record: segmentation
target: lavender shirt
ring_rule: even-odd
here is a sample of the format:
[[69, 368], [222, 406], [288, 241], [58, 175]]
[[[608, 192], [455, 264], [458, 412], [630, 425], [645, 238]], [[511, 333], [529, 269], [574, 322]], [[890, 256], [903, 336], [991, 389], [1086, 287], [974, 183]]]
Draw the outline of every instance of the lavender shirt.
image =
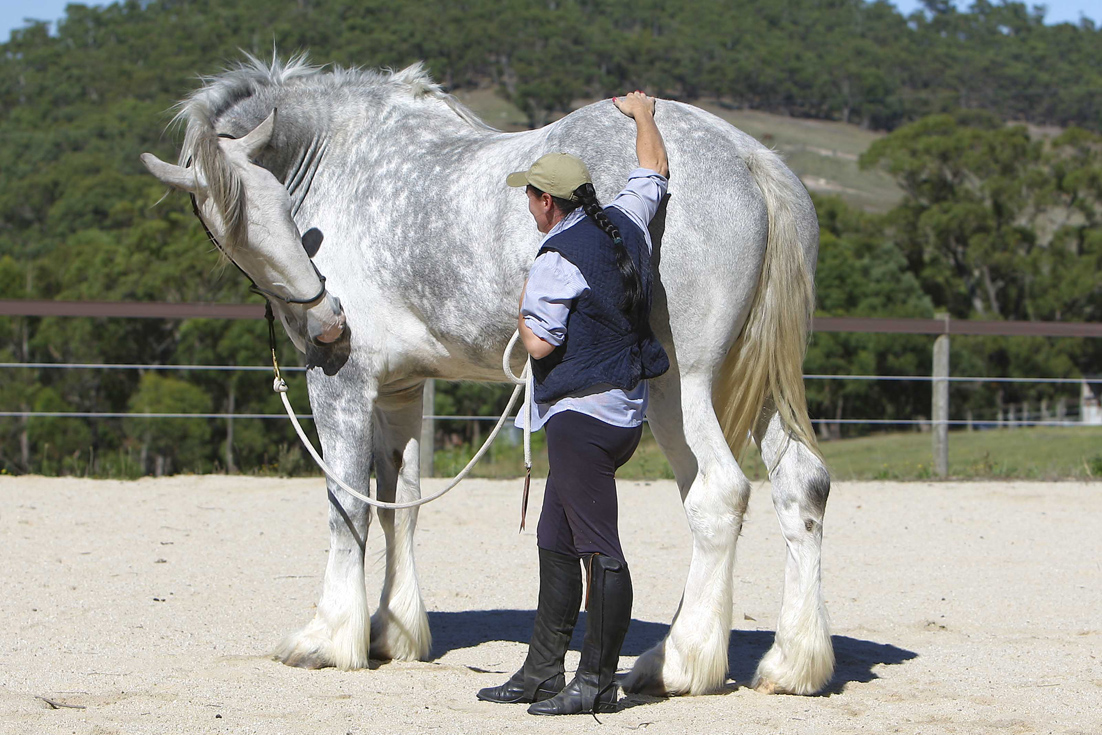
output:
[[[559, 346], [565, 341], [568, 319], [572, 302], [590, 288], [581, 271], [557, 252], [551, 251], [538, 256], [530, 271], [521, 312], [527, 325], [538, 337], [552, 345]], [[603, 383], [560, 398], [552, 403], [533, 403], [532, 430], [539, 430], [553, 414], [566, 410], [572, 410], [591, 416], [614, 426], [633, 427], [641, 424], [647, 407], [648, 393], [646, 380], [641, 382], [629, 392]], [[667, 178], [649, 169], [637, 168], [629, 176], [626, 186], [609, 205], [616, 207], [629, 217], [642, 231], [649, 251], [652, 247], [648, 226], [667, 190]], [[580, 207], [569, 214], [549, 231], [541, 241], [541, 247], [547, 239], [568, 229], [586, 217]], [[514, 425], [523, 428], [523, 414], [519, 414]]]

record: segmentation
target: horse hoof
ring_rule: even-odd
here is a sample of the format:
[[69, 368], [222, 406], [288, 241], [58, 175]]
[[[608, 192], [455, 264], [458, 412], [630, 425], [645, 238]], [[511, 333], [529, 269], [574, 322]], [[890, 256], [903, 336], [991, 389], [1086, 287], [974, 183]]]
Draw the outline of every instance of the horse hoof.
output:
[[752, 684], [754, 690], [762, 694], [770, 695], [773, 694], [782, 694], [786, 692], [776, 690], [778, 689], [775, 682], [764, 680], [756, 681]]
[[412, 661], [427, 660], [431, 647], [431, 633], [428, 626], [427, 617], [424, 613], [417, 617], [417, 622], [408, 628], [386, 618], [378, 612], [371, 618], [370, 647], [370, 659], [381, 661]]
[[752, 688], [758, 693], [766, 695], [790, 695], [813, 694], [816, 691], [794, 691], [780, 684], [776, 681], [769, 679], [760, 679], [757, 676], [751, 683]]
[[317, 669], [334, 667], [344, 670], [368, 668], [367, 646], [362, 626], [343, 626], [335, 632], [330, 631], [326, 625], [315, 618], [311, 623], [301, 630], [287, 637], [273, 653], [273, 658], [289, 666], [310, 669]]
[[669, 637], [661, 643], [640, 656], [632, 670], [625, 679], [623, 685], [625, 692], [659, 696], [700, 695], [715, 692], [723, 686], [726, 674], [726, 658], [715, 662], [702, 651], [696, 651], [694, 656], [688, 657], [681, 654]]
[[668, 696], [670, 692], [662, 676], [664, 657], [663, 645], [660, 643], [640, 656], [630, 672], [622, 679], [621, 686], [624, 692], [628, 694], [639, 694], [651, 696]]
[[829, 682], [833, 674], [835, 661], [832, 648], [827, 637], [826, 642], [817, 648], [797, 649], [787, 655], [776, 645], [768, 651], [759, 663], [756, 673], [751, 685], [758, 692], [766, 694], [813, 695], [822, 690]]
[[314, 670], [334, 667], [333, 662], [316, 650], [312, 651], [306, 651], [294, 648], [287, 649], [283, 645], [271, 656], [275, 660], [292, 667]]

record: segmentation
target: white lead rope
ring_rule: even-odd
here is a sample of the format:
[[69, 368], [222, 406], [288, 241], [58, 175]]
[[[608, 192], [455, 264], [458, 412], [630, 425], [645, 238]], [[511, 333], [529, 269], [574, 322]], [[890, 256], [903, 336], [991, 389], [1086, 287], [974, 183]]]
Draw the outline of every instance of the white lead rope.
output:
[[491, 445], [511, 412], [522, 389], [525, 393], [523, 410], [524, 436], [524, 452], [526, 476], [522, 509], [521, 529], [524, 529], [524, 513], [526, 509], [531, 469], [531, 448], [530, 444], [531, 422], [532, 379], [530, 361], [519, 378], [513, 374], [509, 364], [509, 358], [520, 333], [516, 331], [507, 346], [503, 358], [503, 370], [510, 381], [516, 385], [504, 412], [482, 446], [469, 462], [446, 487], [433, 495], [404, 503], [394, 503], [376, 500], [352, 488], [335, 475], [309, 440], [299, 422], [288, 398], [288, 387], [280, 375], [273, 349], [273, 364], [276, 376], [273, 385], [275, 392], [279, 393], [287, 414], [303, 444], [326, 476], [351, 495], [370, 505], [383, 509], [396, 510], [415, 508], [441, 497], [461, 482]]
[[520, 378], [514, 375], [509, 364], [509, 358], [514, 344], [519, 337], [519, 330], [514, 333], [505, 351], [503, 358], [503, 370], [508, 378], [517, 386], [514, 392], [523, 384], [525, 391], [525, 398], [521, 409], [523, 413], [523, 435], [524, 461], [526, 470], [522, 496], [520, 527], [520, 531], [525, 530], [525, 521], [529, 495], [532, 464], [531, 457], [531, 414], [534, 391], [533, 377], [530, 357], [526, 363], [525, 368]]

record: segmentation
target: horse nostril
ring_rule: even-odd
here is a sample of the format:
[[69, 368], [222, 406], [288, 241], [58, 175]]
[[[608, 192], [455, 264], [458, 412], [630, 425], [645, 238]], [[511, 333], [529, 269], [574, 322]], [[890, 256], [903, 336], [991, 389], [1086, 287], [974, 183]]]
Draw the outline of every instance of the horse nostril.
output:
[[325, 345], [330, 344], [340, 338], [345, 330], [346, 324], [343, 313], [335, 324], [317, 334], [314, 338], [315, 343], [319, 345]]

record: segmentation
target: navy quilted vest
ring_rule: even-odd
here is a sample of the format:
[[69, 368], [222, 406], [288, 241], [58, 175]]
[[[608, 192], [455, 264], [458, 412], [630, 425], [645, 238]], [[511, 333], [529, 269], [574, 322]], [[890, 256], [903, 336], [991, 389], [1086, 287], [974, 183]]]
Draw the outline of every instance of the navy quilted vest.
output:
[[642, 281], [645, 301], [645, 316], [638, 328], [633, 329], [619, 307], [624, 293], [622, 277], [616, 265], [614, 247], [610, 238], [588, 217], [546, 241], [539, 252], [556, 251], [578, 268], [590, 289], [574, 301], [568, 320], [566, 341], [545, 358], [532, 360], [536, 402], [546, 403], [601, 383], [631, 391], [641, 380], [656, 377], [669, 370], [669, 360], [664, 350], [651, 331], [649, 324], [652, 276], [649, 252], [643, 234], [627, 215], [614, 206], [603, 210], [619, 230]]

